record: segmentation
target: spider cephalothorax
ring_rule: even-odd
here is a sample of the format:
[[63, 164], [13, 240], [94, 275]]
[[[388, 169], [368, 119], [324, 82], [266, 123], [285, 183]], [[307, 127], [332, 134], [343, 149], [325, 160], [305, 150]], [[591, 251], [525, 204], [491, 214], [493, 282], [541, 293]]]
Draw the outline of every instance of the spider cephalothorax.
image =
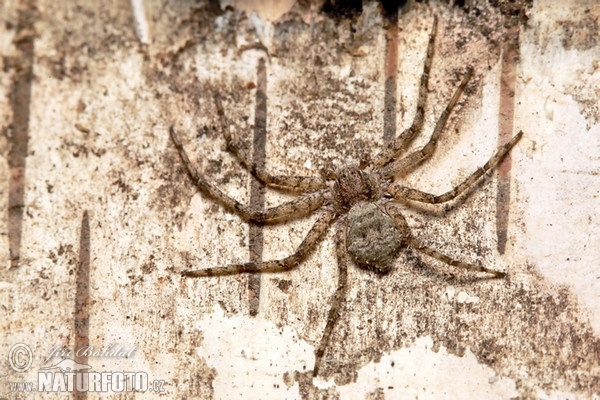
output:
[[339, 170], [335, 175], [335, 179], [332, 191], [333, 199], [333, 204], [336, 210], [340, 213], [346, 212], [351, 209], [354, 205], [363, 202], [370, 202], [379, 200], [382, 196], [382, 192], [377, 178], [365, 170], [362, 170], [355, 166], [347, 166]]
[[338, 281], [322, 339], [316, 352], [313, 376], [317, 374], [347, 288], [347, 267], [352, 261], [359, 266], [383, 273], [390, 271], [400, 250], [406, 246], [453, 266], [490, 274], [497, 278], [505, 277], [505, 273], [458, 261], [427, 246], [412, 234], [397, 202], [409, 204], [413, 202], [436, 204], [451, 201], [464, 193], [501, 161], [522, 136], [522, 131], [499, 148], [493, 156], [463, 182], [448, 192], [440, 195], [433, 195], [392, 182], [395, 175], [412, 171], [431, 157], [448, 118], [472, 75], [470, 68], [440, 117], [426, 146], [404, 155], [407, 149], [423, 126], [423, 115], [437, 23], [435, 17], [418, 94], [417, 111], [412, 125], [398, 136], [392, 144], [371, 163], [341, 168], [337, 173], [316, 177], [271, 175], [254, 164], [242, 146], [231, 136], [219, 95], [215, 93], [215, 103], [228, 147], [247, 170], [268, 187], [298, 193], [300, 197], [289, 202], [258, 212], [228, 196], [205, 179], [191, 163], [173, 126], [170, 131], [172, 140], [188, 173], [199, 190], [248, 222], [257, 223], [280, 223], [308, 215], [321, 208], [322, 212], [294, 254], [279, 260], [246, 263], [184, 271], [183, 275], [189, 277], [219, 276], [255, 272], [280, 272], [296, 268], [322, 238], [331, 224], [337, 224], [336, 242], [338, 265]]

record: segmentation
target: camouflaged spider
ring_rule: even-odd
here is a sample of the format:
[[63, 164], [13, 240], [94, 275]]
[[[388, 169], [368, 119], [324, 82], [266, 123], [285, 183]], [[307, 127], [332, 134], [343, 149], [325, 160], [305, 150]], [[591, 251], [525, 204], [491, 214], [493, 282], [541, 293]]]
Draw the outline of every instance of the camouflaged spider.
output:
[[505, 273], [455, 260], [425, 245], [413, 236], [399, 206], [393, 201], [435, 204], [451, 201], [466, 191], [480, 178], [490, 172], [503, 159], [522, 136], [522, 131], [499, 148], [491, 158], [459, 185], [442, 195], [434, 195], [393, 183], [395, 175], [411, 170], [431, 157], [449, 116], [473, 73], [470, 67], [439, 119], [429, 141], [425, 146], [405, 156], [401, 156], [422, 128], [429, 75], [438, 20], [434, 18], [420, 83], [416, 114], [412, 125], [398, 136], [391, 147], [381, 153], [374, 161], [361, 165], [347, 166], [319, 177], [274, 176], [257, 167], [228, 130], [223, 107], [219, 96], [215, 95], [216, 108], [220, 117], [221, 127], [229, 148], [247, 170], [268, 187], [294, 192], [300, 195], [297, 199], [260, 212], [256, 212], [227, 195], [206, 180], [191, 163], [173, 127], [170, 130], [171, 138], [191, 178], [199, 190], [249, 223], [281, 223], [305, 216], [321, 208], [322, 213], [294, 253], [284, 259], [261, 262], [253, 262], [182, 272], [185, 277], [206, 277], [258, 272], [281, 272], [296, 268], [323, 238], [329, 226], [338, 220], [336, 239], [337, 256], [339, 272], [337, 288], [334, 294], [324, 333], [316, 353], [313, 377], [317, 375], [342, 303], [346, 295], [347, 267], [351, 260], [359, 267], [386, 273], [390, 271], [400, 250], [408, 246], [452, 266], [488, 273], [497, 278], [505, 277]]

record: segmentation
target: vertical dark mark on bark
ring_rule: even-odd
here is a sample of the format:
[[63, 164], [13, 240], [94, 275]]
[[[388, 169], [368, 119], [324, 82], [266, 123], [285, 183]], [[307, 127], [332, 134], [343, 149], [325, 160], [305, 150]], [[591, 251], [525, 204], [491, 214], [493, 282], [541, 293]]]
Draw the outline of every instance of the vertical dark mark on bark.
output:
[[[74, 346], [75, 352], [74, 356], [75, 362], [82, 364], [88, 364], [88, 359], [87, 355], [78, 355], [77, 350], [89, 346], [89, 327], [90, 279], [90, 257], [91, 249], [89, 215], [87, 211], [84, 211], [81, 227], [80, 237], [79, 258], [78, 267], [76, 273], [76, 286], [74, 318]], [[80, 392], [75, 389], [73, 396], [74, 400], [87, 399], [87, 391]]]
[[[501, 64], [500, 91], [499, 116], [499, 126], [498, 143], [503, 144], [509, 141], [513, 137], [514, 124], [516, 70], [519, 60], [519, 25], [511, 28], [506, 32]], [[500, 254], [504, 254], [506, 248], [510, 202], [510, 183], [511, 159], [510, 152], [498, 166], [498, 186], [496, 204], [496, 216], [497, 248]]]
[[15, 74], [13, 82], [11, 97], [12, 117], [12, 124], [8, 139], [9, 148], [8, 152], [9, 178], [8, 223], [8, 231], [10, 262], [10, 268], [18, 266], [21, 253], [21, 243], [24, 202], [24, 193], [26, 169], [26, 159], [28, 148], [28, 138], [32, 80], [33, 76], [34, 42], [34, 30], [35, 2], [30, 0], [21, 2], [18, 13], [18, 20], [14, 42], [17, 49], [17, 56], [14, 63], [15, 67]]
[[[265, 59], [260, 58], [257, 68], [257, 83], [255, 113], [255, 121], [253, 141], [253, 161], [259, 170], [265, 167], [266, 147], [267, 117], [267, 80]], [[259, 225], [249, 224], [249, 250], [250, 254], [249, 258], [251, 262], [258, 262], [262, 261], [263, 248], [263, 228]], [[248, 291], [250, 315], [257, 315], [259, 310], [259, 304], [261, 284], [261, 274], [250, 274], [248, 284]], [[264, 185], [254, 178], [251, 178], [250, 189], [250, 204], [253, 209], [258, 210], [264, 210], [265, 192]]]
[[384, 143], [391, 143], [395, 140], [397, 120], [396, 118], [397, 102], [397, 80], [398, 58], [398, 9], [395, 8], [386, 12], [387, 22], [388, 26], [386, 32], [385, 65], [384, 111]]

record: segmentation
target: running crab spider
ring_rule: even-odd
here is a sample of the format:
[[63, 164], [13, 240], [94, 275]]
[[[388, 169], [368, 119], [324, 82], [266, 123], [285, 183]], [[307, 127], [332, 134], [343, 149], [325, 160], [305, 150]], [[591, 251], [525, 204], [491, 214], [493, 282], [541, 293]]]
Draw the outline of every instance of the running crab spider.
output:
[[318, 375], [322, 360], [346, 293], [348, 265], [352, 262], [361, 268], [386, 273], [391, 270], [400, 250], [408, 246], [451, 266], [487, 273], [494, 278], [503, 278], [505, 273], [459, 261], [423, 244], [411, 231], [396, 202], [438, 204], [451, 201], [469, 190], [481, 177], [490, 173], [522, 137], [522, 131], [500, 147], [490, 159], [460, 184], [444, 194], [435, 195], [394, 183], [393, 176], [411, 170], [429, 159], [432, 155], [449, 116], [474, 72], [470, 67], [439, 118], [429, 141], [425, 146], [404, 156], [405, 151], [422, 128], [428, 81], [437, 27], [437, 18], [434, 18], [419, 88], [416, 112], [412, 125], [398, 136], [390, 147], [382, 152], [372, 161], [358, 165], [346, 166], [318, 177], [272, 175], [255, 165], [237, 140], [230, 135], [220, 97], [216, 93], [215, 100], [223, 134], [229, 149], [247, 170], [268, 187], [299, 194], [295, 200], [258, 212], [232, 198], [207, 181], [190, 161], [174, 128], [170, 127], [170, 136], [190, 177], [200, 191], [246, 221], [259, 224], [277, 224], [306, 216], [318, 210], [323, 211], [295, 252], [286, 258], [271, 261], [242, 263], [205, 269], [183, 271], [184, 277], [207, 277], [259, 272], [273, 273], [287, 271], [297, 267], [323, 238], [328, 228], [337, 221], [336, 248], [338, 264], [338, 281], [322, 338], [315, 354], [314, 376]]

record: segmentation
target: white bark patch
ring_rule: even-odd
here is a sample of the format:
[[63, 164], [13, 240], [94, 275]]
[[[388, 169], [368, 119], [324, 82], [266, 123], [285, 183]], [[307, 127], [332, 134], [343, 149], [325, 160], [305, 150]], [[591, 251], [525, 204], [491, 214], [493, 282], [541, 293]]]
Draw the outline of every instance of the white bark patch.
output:
[[[449, 393], [462, 394], [461, 398], [472, 398], [505, 399], [518, 396], [514, 381], [506, 378], [498, 378], [493, 370], [480, 364], [469, 350], [464, 357], [459, 357], [449, 354], [443, 348], [437, 352], [432, 351], [433, 342], [430, 338], [426, 337], [417, 340], [412, 347], [392, 352], [382, 357], [379, 363], [371, 362], [358, 371], [357, 381], [342, 387], [338, 387], [341, 399], [364, 399], [367, 394], [372, 392], [378, 388], [383, 388], [386, 398], [411, 398], [448, 399]], [[320, 382], [322, 388], [333, 385], [333, 382]]]
[[197, 350], [197, 354], [205, 359], [207, 364], [216, 370], [216, 376], [213, 382], [216, 398], [280, 398], [293, 399], [300, 398], [297, 382], [289, 387], [284, 382], [284, 372], [304, 371], [314, 365], [314, 348], [298, 338], [297, 332], [288, 327], [278, 328], [275, 324], [260, 317], [239, 316], [226, 318], [222, 309], [216, 305], [212, 313], [203, 315], [202, 319], [197, 322], [196, 326], [202, 333], [204, 338], [201, 346]]

